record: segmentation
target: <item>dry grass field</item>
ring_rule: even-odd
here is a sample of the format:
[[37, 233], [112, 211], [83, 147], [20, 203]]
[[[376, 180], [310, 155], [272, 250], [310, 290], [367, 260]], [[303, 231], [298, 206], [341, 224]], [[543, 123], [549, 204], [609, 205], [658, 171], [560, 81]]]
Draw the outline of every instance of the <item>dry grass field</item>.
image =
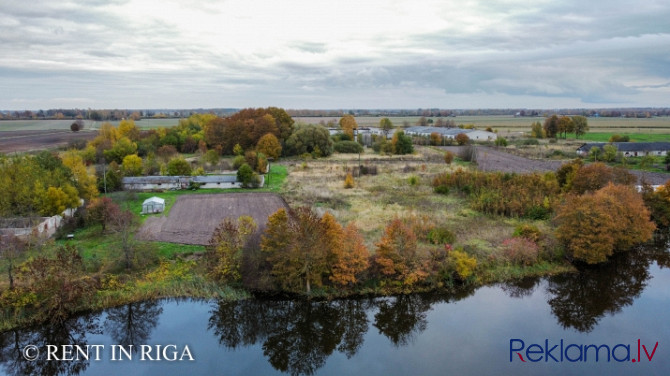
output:
[[[356, 177], [354, 189], [344, 189], [344, 182], [347, 169], [357, 166], [357, 162], [336, 154], [326, 162], [309, 161], [304, 164], [298, 163], [289, 165], [289, 175], [285, 184], [283, 195], [291, 207], [311, 206], [321, 213], [327, 211], [332, 213], [342, 225], [354, 221], [364, 236], [368, 247], [372, 252], [382, 235], [385, 227], [393, 218], [413, 220], [417, 226], [429, 226], [446, 227], [456, 235], [456, 243], [472, 246], [483, 251], [489, 251], [500, 245], [503, 239], [511, 236], [517, 221], [497, 218], [490, 218], [469, 209], [466, 201], [453, 195], [440, 195], [434, 193], [431, 185], [432, 179], [437, 174], [457, 168], [460, 163], [454, 163], [450, 166], [444, 163], [442, 151], [420, 146], [414, 156], [377, 157], [377, 161], [362, 159], [364, 166], [377, 166], [379, 174]], [[431, 247], [423, 243], [424, 251], [428, 252]]]
[[236, 219], [241, 216], [251, 216], [257, 222], [259, 232], [264, 229], [269, 215], [281, 208], [287, 208], [284, 201], [279, 195], [268, 193], [231, 193], [229, 194], [208, 194], [186, 195], [179, 196], [167, 217], [148, 217], [136, 235], [140, 239], [185, 244], [203, 245], [207, 244], [217, 226], [226, 218]]

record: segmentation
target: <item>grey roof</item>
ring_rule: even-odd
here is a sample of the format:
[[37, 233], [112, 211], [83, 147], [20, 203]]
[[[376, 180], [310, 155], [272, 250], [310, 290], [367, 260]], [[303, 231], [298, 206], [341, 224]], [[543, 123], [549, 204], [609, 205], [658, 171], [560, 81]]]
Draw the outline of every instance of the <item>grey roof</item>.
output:
[[622, 152], [651, 151], [670, 151], [670, 142], [619, 142], [611, 143], [597, 142], [595, 143], [586, 143], [579, 147], [576, 151], [583, 151], [588, 152], [591, 148], [595, 147], [602, 148], [606, 145], [610, 144], [616, 146], [617, 150]]
[[138, 177], [122, 177], [122, 184], [160, 184], [179, 183], [181, 177], [175, 176], [142, 176]]
[[454, 136], [462, 133], [466, 134], [474, 131], [474, 129], [451, 128], [441, 127], [432, 127], [416, 126], [412, 126], [414, 127], [404, 128], [405, 132], [422, 133], [428, 134], [433, 133], [437, 133], [441, 135]]
[[198, 183], [233, 183], [237, 182], [237, 175], [207, 175], [205, 176], [197, 176], [193, 177], [193, 182]]
[[147, 199], [143, 202], [143, 206], [145, 204], [152, 203], [165, 204], [165, 199], [155, 196], [152, 197]]

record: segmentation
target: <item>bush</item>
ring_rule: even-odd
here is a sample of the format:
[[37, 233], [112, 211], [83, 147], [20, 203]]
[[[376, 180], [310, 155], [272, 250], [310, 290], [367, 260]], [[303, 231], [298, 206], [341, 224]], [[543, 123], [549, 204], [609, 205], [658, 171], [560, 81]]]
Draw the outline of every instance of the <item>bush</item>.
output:
[[357, 153], [361, 153], [363, 150], [362, 146], [357, 142], [353, 141], [339, 141], [334, 144], [334, 150], [339, 153], [349, 153], [353, 154]]
[[453, 152], [449, 151], [447, 151], [444, 156], [444, 160], [446, 164], [451, 164], [453, 160], [455, 155]]
[[408, 178], [408, 182], [410, 186], [414, 186], [418, 184], [419, 182], [419, 178], [415, 175], [413, 175]]
[[538, 245], [533, 241], [524, 237], [513, 237], [515, 238], [505, 239], [502, 244], [503, 248], [503, 253], [505, 256], [511, 263], [521, 265], [531, 265], [537, 262], [539, 251]]
[[497, 137], [495, 141], [495, 145], [501, 147], [506, 147], [508, 144], [507, 140], [503, 137]]
[[455, 141], [456, 141], [458, 145], [467, 145], [470, 141], [469, 137], [464, 133], [460, 133], [455, 136]]
[[167, 167], [167, 171], [168, 175], [173, 176], [184, 176], [191, 175], [191, 166], [187, 161], [182, 158], [174, 158], [168, 162]]
[[428, 234], [428, 238], [430, 242], [437, 245], [442, 244], [453, 244], [456, 239], [455, 234], [447, 229], [442, 227], [436, 227], [431, 230]]
[[243, 187], [247, 188], [251, 187], [252, 188], [257, 188], [260, 184], [260, 180], [258, 176], [249, 165], [245, 163], [238, 169], [237, 174], [237, 180], [241, 183]]
[[630, 141], [630, 137], [628, 135], [622, 136], [618, 134], [614, 134], [609, 138], [609, 142], [628, 142]]
[[236, 170], [238, 170], [242, 165], [246, 163], [246, 160], [244, 156], [239, 155], [235, 157], [233, 161], [233, 168]]
[[535, 242], [539, 242], [542, 236], [542, 233], [537, 226], [530, 224], [521, 224], [516, 227], [513, 234], [514, 237], [520, 237], [528, 239]]
[[354, 181], [353, 177], [351, 173], [347, 173], [346, 178], [345, 176], [344, 188], [346, 189], [350, 189], [354, 187]]

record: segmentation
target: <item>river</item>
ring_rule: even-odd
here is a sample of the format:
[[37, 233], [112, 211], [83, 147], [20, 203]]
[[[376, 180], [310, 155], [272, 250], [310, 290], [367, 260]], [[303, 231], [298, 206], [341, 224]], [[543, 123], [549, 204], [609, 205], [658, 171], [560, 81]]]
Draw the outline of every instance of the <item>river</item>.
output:
[[47, 325], [31, 329], [5, 332], [0, 335], [0, 372], [10, 375], [225, 375], [311, 374], [338, 375], [354, 374], [373, 375], [508, 375], [544, 375], [589, 374], [593, 375], [670, 374], [670, 255], [666, 241], [617, 256], [606, 265], [594, 268], [583, 268], [580, 272], [465, 290], [457, 294], [431, 294], [320, 302], [254, 300], [227, 302], [190, 300], [167, 300], [136, 303], [74, 318], [61, 325]]

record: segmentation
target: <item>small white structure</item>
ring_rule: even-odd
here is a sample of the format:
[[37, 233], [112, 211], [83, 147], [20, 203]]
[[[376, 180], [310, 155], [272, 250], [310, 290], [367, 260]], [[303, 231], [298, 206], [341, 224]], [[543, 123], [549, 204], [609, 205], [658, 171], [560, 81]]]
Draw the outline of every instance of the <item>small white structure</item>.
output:
[[165, 200], [161, 198], [154, 196], [144, 201], [142, 207], [142, 214], [158, 213], [162, 213], [165, 208]]

